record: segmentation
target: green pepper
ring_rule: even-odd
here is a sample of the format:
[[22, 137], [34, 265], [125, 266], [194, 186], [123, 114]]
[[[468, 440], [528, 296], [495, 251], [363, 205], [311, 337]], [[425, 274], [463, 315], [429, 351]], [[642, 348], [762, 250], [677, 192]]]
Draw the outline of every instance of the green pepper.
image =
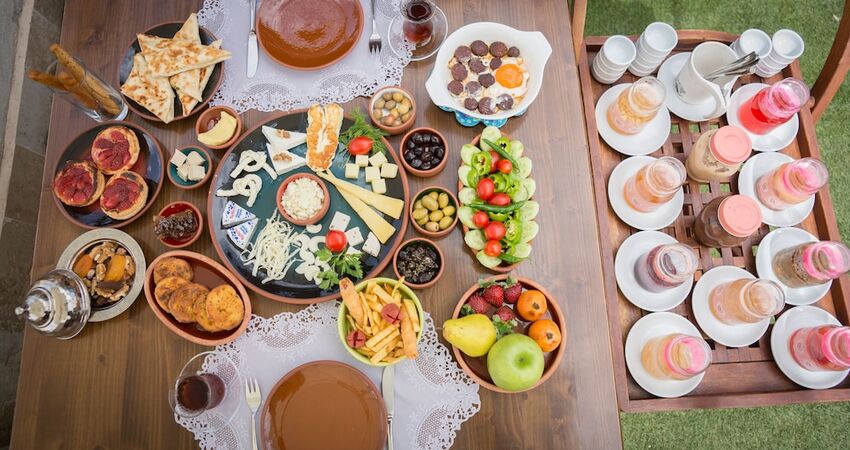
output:
[[[514, 167], [518, 166], [517, 165], [517, 160], [512, 157], [503, 147], [498, 144], [486, 139], [482, 139], [483, 142], [489, 146], [501, 156], [499, 157], [506, 159], [511, 162]], [[503, 137], [496, 141], [498, 142], [505, 138]], [[507, 141], [507, 142], [509, 146], [509, 141]]]
[[513, 219], [509, 219], [504, 222], [506, 232], [504, 238], [507, 242], [511, 244], [515, 244], [521, 241], [522, 235], [522, 224], [518, 221]]
[[508, 214], [518, 209], [526, 202], [521, 202], [513, 203], [506, 206], [496, 206], [481, 202], [475, 202], [469, 205], [471, 207], [474, 209], [483, 211], [487, 212]]
[[520, 262], [524, 260], [526, 258], [521, 258], [513, 256], [503, 252], [499, 255], [499, 259], [509, 264], [515, 264]]
[[504, 192], [513, 198], [517, 191], [523, 187], [522, 182], [518, 177], [512, 175], [506, 177], [507, 183]]
[[491, 221], [505, 222], [508, 219], [509, 215], [508, 213], [499, 213], [489, 212], [488, 215]]
[[483, 151], [479, 151], [472, 155], [472, 161], [471, 166], [476, 173], [482, 174], [486, 174], [490, 172], [491, 164], [491, 155], [487, 152]]
[[495, 173], [488, 176], [494, 183], [494, 192], [505, 192], [508, 186], [509, 182], [509, 177], [502, 173]]

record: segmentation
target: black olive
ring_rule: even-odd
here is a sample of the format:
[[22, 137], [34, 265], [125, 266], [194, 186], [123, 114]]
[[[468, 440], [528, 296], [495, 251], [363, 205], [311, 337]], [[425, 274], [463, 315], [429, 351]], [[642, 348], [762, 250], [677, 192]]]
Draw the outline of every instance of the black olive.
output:
[[437, 144], [438, 146], [441, 142], [441, 139], [436, 135], [432, 135], [432, 141], [431, 139], [432, 144]]
[[408, 140], [406, 145], [408, 149], [413, 149], [416, 145], [411, 138], [410, 140]]
[[425, 143], [430, 143], [431, 141], [432, 136], [429, 134], [424, 134], [422, 137], [422, 142]]
[[418, 159], [413, 159], [410, 163], [411, 167], [416, 168], [418, 168], [422, 166], [422, 160]]
[[434, 153], [435, 155], [438, 159], [442, 159], [444, 155], [444, 148], [442, 147], [437, 147]]
[[421, 143], [423, 142], [423, 138], [422, 134], [418, 133], [415, 133], [412, 137], [412, 141], [417, 144]]
[[412, 152], [414, 151], [408, 151], [404, 153], [404, 157], [405, 159], [408, 163], [412, 162], [415, 158], [416, 155]]

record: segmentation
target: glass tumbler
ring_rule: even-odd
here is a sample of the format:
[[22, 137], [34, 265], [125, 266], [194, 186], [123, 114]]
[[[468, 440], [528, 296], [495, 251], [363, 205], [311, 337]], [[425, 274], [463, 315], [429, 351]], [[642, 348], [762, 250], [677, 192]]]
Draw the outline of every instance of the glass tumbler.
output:
[[691, 277], [697, 269], [699, 262], [696, 254], [691, 247], [678, 243], [658, 245], [639, 258], [635, 265], [635, 277], [638, 283], [645, 289], [651, 292], [661, 292], [679, 286]]
[[190, 422], [184, 422], [184, 425], [195, 425], [211, 431], [227, 425], [244, 405], [244, 385], [238, 369], [231, 359], [225, 355], [214, 351], [206, 351], [193, 356], [183, 367], [168, 392], [168, 401], [176, 417], [182, 419], [199, 418]]
[[68, 102], [97, 122], [103, 122], [115, 120], [121, 120], [127, 116], [128, 107], [118, 91], [89, 70], [82, 62], [73, 57], [74, 67], [68, 67], [55, 60], [48, 66], [45, 73], [37, 73], [30, 78], [46, 86], [58, 97]]
[[621, 134], [632, 135], [641, 131], [647, 123], [655, 117], [658, 111], [664, 104], [666, 92], [662, 83], [656, 77], [644, 77], [635, 82], [621, 93], [616, 101], [610, 105], [607, 116], [610, 126], [617, 132]]
[[435, 6], [431, 0], [409, 0], [403, 5], [402, 14], [404, 20], [402, 27], [405, 38], [410, 42], [418, 46], [423, 46], [429, 43], [433, 34], [434, 28], [433, 20], [435, 13]]
[[773, 210], [780, 211], [805, 201], [828, 183], [829, 174], [826, 166], [820, 159], [809, 157], [786, 163], [760, 177], [756, 183], [756, 195], [763, 205]]
[[632, 208], [641, 212], [651, 212], [672, 199], [684, 183], [687, 175], [685, 167], [678, 159], [668, 156], [664, 156], [644, 166], [626, 182], [624, 190], [625, 199]]
[[641, 358], [642, 364], [647, 372], [656, 379], [667, 380], [685, 380], [701, 374], [709, 367], [711, 360], [711, 350], [707, 343], [700, 337], [677, 333], [655, 337], [646, 343], [641, 352]]
[[785, 304], [785, 296], [778, 284], [770, 280], [742, 278], [719, 285], [712, 290], [709, 297], [709, 305], [714, 316], [721, 322], [728, 325], [755, 323], [780, 313]]
[[788, 287], [796, 288], [823, 284], [844, 274], [850, 272], [850, 250], [844, 243], [831, 241], [805, 243], [778, 251], [774, 257], [772, 263], [773, 270], [779, 280]]
[[791, 355], [800, 366], [811, 371], [841, 371], [850, 369], [850, 327], [833, 325], [824, 325], [815, 327], [799, 329], [793, 333], [790, 339], [790, 347]]
[[754, 134], [763, 135], [768, 133], [775, 128], [785, 123], [804, 106], [811, 95], [808, 86], [801, 80], [794, 78], [786, 78], [771, 86], [764, 88], [751, 98], [743, 103], [738, 111], [738, 116], [741, 123], [747, 130]]

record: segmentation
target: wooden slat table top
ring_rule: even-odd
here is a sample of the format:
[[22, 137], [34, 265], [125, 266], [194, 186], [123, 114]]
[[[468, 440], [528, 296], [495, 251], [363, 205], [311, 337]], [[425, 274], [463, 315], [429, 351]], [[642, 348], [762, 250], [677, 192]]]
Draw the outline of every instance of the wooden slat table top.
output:
[[[440, 1], [452, 28], [476, 21], [496, 21], [524, 30], [542, 30], [555, 50], [545, 70], [543, 91], [526, 115], [510, 121], [505, 131], [522, 140], [534, 163], [534, 176], [539, 184], [536, 199], [541, 203], [540, 230], [531, 259], [520, 266], [517, 273], [541, 282], [556, 296], [567, 317], [566, 356], [556, 374], [538, 390], [515, 395], [499, 395], [481, 388], [482, 410], [460, 428], [454, 448], [619, 448], [621, 441], [602, 281], [598, 232], [578, 77], [570, 34], [566, 1], [537, 1], [532, 9], [522, 2], [479, 0]], [[89, 324], [80, 335], [69, 341], [52, 340], [26, 329], [11, 448], [136, 448], [196, 448], [192, 435], [176, 425], [166, 400], [167, 386], [188, 358], [207, 349], [179, 338], [157, 320], [142, 297], [126, 313], [108, 322]], [[163, 21], [182, 20], [200, 7], [200, 0], [167, 1], [94, 0], [67, 5], [60, 43], [103, 77], [114, 81], [120, 56], [135, 34]], [[41, 198], [39, 222], [32, 274], [37, 278], [52, 268], [64, 247], [84, 230], [66, 221], [51, 200], [51, 166], [72, 137], [95, 123], [59, 99], [53, 106]], [[435, 179], [424, 180], [411, 177], [411, 193], [428, 184], [455, 187], [460, 147], [481, 130], [463, 128], [429, 101], [424, 85], [434, 60], [411, 64], [405, 71], [403, 86], [415, 93], [418, 105], [417, 124], [441, 129], [450, 146], [448, 168]], [[480, 277], [488, 275], [464, 250], [460, 228], [438, 242], [451, 264], [438, 285], [419, 294], [437, 324], [448, 318], [459, 296]], [[123, 229], [139, 240], [149, 262], [166, 250], [153, 235], [150, 217], [168, 202], [180, 199], [192, 201], [205, 212], [207, 190], [182, 191], [167, 183], [147, 216]], [[128, 119], [151, 130], [167, 150], [195, 142], [193, 118], [168, 125], [150, 123], [131, 114]], [[265, 317], [299, 308], [251, 295], [255, 313]], [[206, 236], [187, 249], [218, 258]], [[267, 115], [252, 110], [242, 116], [249, 127]], [[242, 52], [246, 43], [229, 41], [223, 47]], [[344, 107], [365, 106], [364, 98]]]

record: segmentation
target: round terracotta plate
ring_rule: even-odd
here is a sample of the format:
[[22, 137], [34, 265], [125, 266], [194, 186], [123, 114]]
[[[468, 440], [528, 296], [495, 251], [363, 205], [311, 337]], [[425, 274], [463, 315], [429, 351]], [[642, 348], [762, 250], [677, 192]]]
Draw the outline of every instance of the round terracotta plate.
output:
[[[65, 167], [65, 163], [69, 161], [91, 160], [91, 145], [98, 133], [104, 129], [113, 126], [123, 126], [128, 128], [136, 134], [140, 147], [139, 158], [131, 170], [144, 178], [148, 186], [148, 196], [145, 207], [129, 219], [121, 220], [114, 219], [108, 216], [101, 210], [99, 200], [86, 207], [72, 207], [61, 203], [57, 197], [52, 195], [57, 206], [66, 218], [79, 226], [90, 229], [105, 227], [118, 228], [128, 224], [144, 214], [156, 199], [164, 182], [165, 175], [164, 158], [160, 144], [150, 132], [133, 123], [120, 121], [113, 121], [99, 124], [81, 133], [68, 144], [62, 153], [52, 171], [53, 178]], [[110, 176], [105, 176], [107, 182]]]
[[360, 449], [365, 450], [379, 450], [385, 447], [387, 427], [387, 415], [383, 399], [374, 383], [363, 373], [348, 365], [335, 361], [314, 361], [300, 366], [287, 373], [272, 389], [263, 403], [260, 425], [260, 448], [267, 449], [307, 450], [317, 449], [332, 450]]
[[271, 59], [286, 67], [299, 70], [317, 70], [328, 66], [342, 59], [354, 48], [363, 30], [363, 11], [359, 0], [266, 0], [261, 3], [257, 15], [257, 36], [260, 46]]

